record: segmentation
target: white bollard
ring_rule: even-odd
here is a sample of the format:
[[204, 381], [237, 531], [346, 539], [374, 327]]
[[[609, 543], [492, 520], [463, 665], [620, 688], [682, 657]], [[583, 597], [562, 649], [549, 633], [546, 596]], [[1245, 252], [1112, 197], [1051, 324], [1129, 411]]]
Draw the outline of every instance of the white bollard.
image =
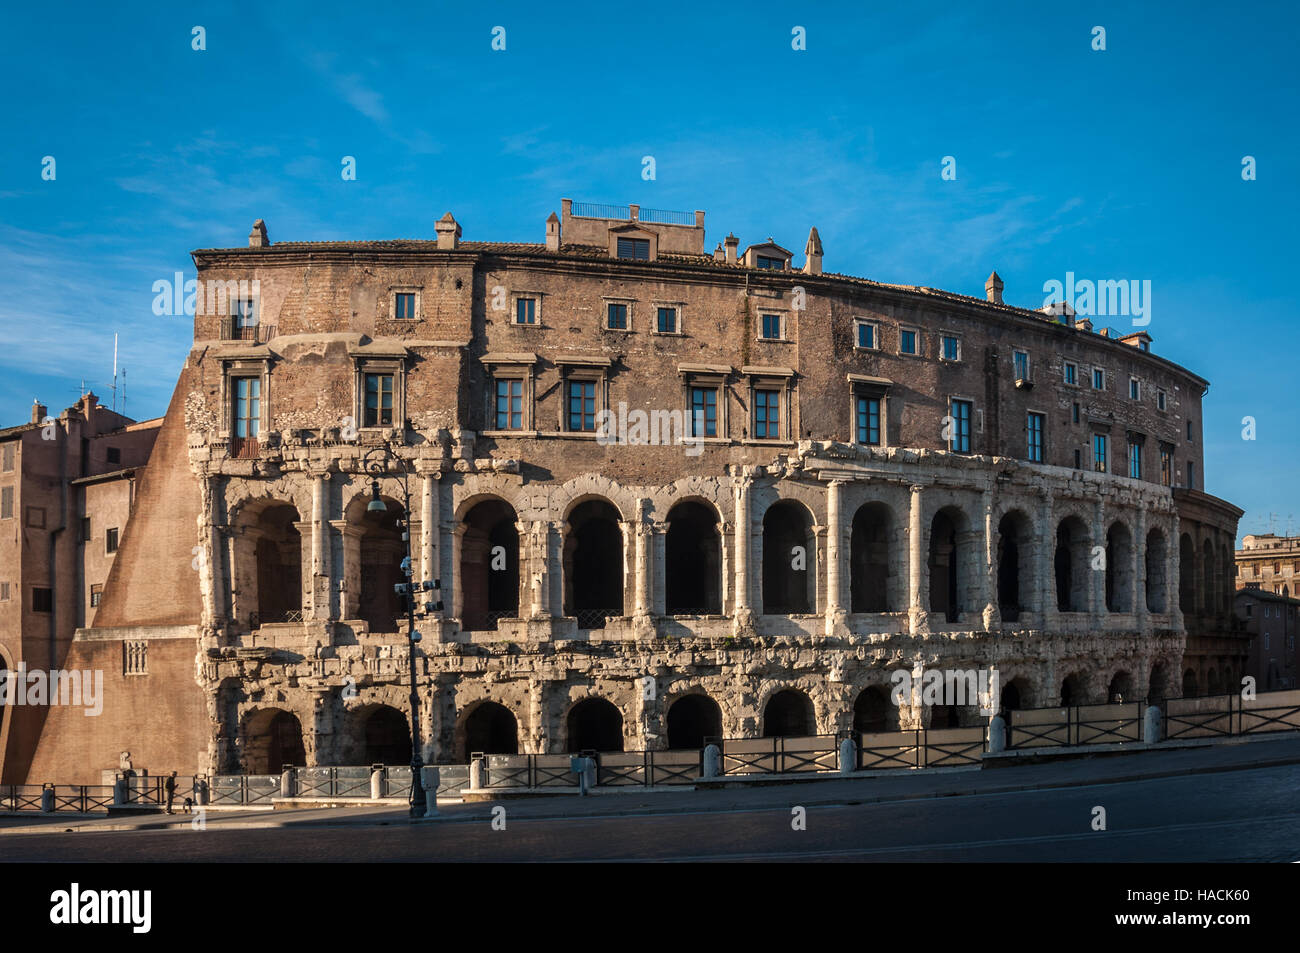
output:
[[438, 816], [437, 799], [437, 792], [440, 782], [440, 772], [437, 765], [424, 765], [421, 770], [421, 785], [425, 793], [426, 808], [425, 813], [425, 819], [431, 819]]
[[844, 738], [839, 745], [839, 773], [846, 776], [852, 774], [856, 768], [856, 746], [852, 738]]
[[989, 722], [987, 734], [988, 753], [993, 754], [1001, 753], [1006, 750], [1006, 723], [1000, 715], [994, 715]]
[[55, 793], [53, 785], [48, 785], [42, 788], [41, 797], [41, 811], [45, 813], [53, 813], [55, 809]]
[[290, 798], [294, 796], [294, 772], [292, 768], [285, 768], [281, 775], [280, 788], [280, 798]]
[[1142, 738], [1143, 744], [1156, 744], [1162, 739], [1162, 713], [1160, 707], [1152, 705], [1146, 709], [1143, 727]]
[[484, 785], [485, 759], [479, 758], [471, 761], [469, 768], [469, 785], [471, 791], [481, 790]]
[[721, 776], [721, 753], [719, 747], [714, 744], [710, 744], [705, 747], [703, 757], [703, 777], [707, 779]]
[[383, 782], [384, 770], [382, 766], [377, 765], [372, 767], [370, 778], [370, 798], [376, 800], [381, 798], [383, 794]]

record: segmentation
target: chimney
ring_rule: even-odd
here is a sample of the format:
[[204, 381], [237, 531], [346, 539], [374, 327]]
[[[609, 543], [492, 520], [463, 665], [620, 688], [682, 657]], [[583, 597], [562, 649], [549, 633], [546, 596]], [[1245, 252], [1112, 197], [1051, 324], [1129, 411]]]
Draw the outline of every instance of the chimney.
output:
[[993, 303], [1000, 304], [1004, 304], [1003, 295], [1004, 283], [996, 271], [992, 271], [987, 281], [985, 287], [987, 300]]
[[87, 422], [92, 422], [98, 401], [98, 397], [92, 392], [85, 393], [80, 402], [80, 409], [83, 416]]
[[631, 204], [629, 207], [630, 220], [635, 221], [639, 221], [639, 216], [640, 206], [636, 204]]
[[718, 262], [724, 261], [725, 257], [725, 252], [722, 244], [720, 241], [717, 245], [713, 254], [713, 259]]
[[806, 259], [803, 271], [807, 274], [817, 275], [822, 273], [822, 264], [823, 250], [819, 235], [816, 228], [812, 226], [805, 249]]
[[739, 240], [732, 232], [724, 239], [725, 251], [725, 262], [733, 264], [737, 263], [737, 256]]
[[32, 408], [32, 415], [31, 422], [34, 424], [40, 424], [48, 414], [48, 407], [34, 400]]
[[554, 252], [558, 252], [560, 248], [561, 232], [561, 225], [560, 220], [553, 211], [546, 220], [546, 247], [548, 251]]
[[263, 219], [258, 219], [254, 223], [251, 231], [249, 235], [248, 247], [268, 247], [271, 243], [269, 242], [266, 225]]
[[437, 223], [435, 227], [437, 235], [437, 246], [439, 250], [456, 250], [461, 233], [461, 228], [451, 213], [447, 212]]

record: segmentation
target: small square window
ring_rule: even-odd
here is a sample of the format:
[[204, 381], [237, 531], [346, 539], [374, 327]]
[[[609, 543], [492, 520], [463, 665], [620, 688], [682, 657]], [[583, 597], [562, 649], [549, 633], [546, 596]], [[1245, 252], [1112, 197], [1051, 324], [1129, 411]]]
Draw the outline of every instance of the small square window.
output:
[[763, 314], [761, 317], [761, 338], [769, 340], [778, 340], [782, 338], [781, 316], [778, 314]]
[[918, 354], [918, 334], [915, 330], [907, 329], [902, 329], [900, 332], [900, 353], [914, 355]]
[[48, 613], [52, 612], [53, 604], [52, 599], [53, 593], [51, 588], [35, 587], [32, 590], [32, 612]]
[[941, 352], [943, 360], [955, 362], [959, 360], [960, 352], [960, 341], [956, 336], [948, 335], [941, 335]]
[[650, 239], [628, 238], [617, 238], [617, 257], [622, 259], [649, 261]]
[[117, 551], [119, 543], [119, 529], [115, 527], [106, 530], [105, 545], [105, 552], [111, 554]]
[[607, 308], [607, 329], [614, 330], [628, 330], [628, 305], [625, 303], [608, 303]]
[[1077, 382], [1077, 366], [1073, 363], [1068, 362], [1064, 364], [1064, 380], [1067, 385], [1075, 385]]
[[399, 319], [414, 319], [416, 316], [416, 295], [412, 292], [402, 292], [395, 295], [394, 316]]
[[1130, 398], [1133, 400], [1141, 400], [1141, 385], [1139, 380], [1135, 378], [1130, 378]]
[[46, 524], [46, 512], [44, 507], [30, 506], [26, 506], [26, 526], [33, 528], [44, 528]]
[[536, 299], [531, 297], [521, 297], [516, 300], [516, 312], [515, 323], [523, 325], [531, 325], [536, 323]]
[[1092, 388], [1098, 390], [1105, 390], [1105, 370], [1098, 368], [1094, 368], [1092, 374]]
[[663, 334], [674, 334], [678, 333], [677, 317], [677, 309], [670, 307], [659, 307], [657, 310], [657, 332]]
[[384, 426], [393, 426], [393, 398], [394, 378], [392, 374], [366, 374], [364, 378], [365, 386], [365, 400], [363, 418], [363, 426], [369, 427]]
[[876, 346], [876, 325], [868, 322], [858, 322], [856, 325], [856, 347], [863, 349], [874, 349]]

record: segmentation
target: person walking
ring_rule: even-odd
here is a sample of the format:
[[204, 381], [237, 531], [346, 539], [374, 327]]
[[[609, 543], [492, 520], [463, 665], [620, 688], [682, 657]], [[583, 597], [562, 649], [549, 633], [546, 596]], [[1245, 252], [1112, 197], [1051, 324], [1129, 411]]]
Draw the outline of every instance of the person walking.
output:
[[177, 771], [172, 771], [169, 777], [165, 780], [166, 804], [166, 814], [175, 814], [173, 809], [176, 787], [176, 783]]

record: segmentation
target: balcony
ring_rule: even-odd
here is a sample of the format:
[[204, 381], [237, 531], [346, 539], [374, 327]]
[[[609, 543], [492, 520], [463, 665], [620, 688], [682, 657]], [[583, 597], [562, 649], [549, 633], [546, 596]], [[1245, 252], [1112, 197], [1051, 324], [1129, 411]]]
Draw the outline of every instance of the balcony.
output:
[[256, 344], [265, 344], [276, 335], [276, 326], [262, 324], [255, 319], [240, 315], [229, 315], [222, 318], [221, 341], [245, 341]]

